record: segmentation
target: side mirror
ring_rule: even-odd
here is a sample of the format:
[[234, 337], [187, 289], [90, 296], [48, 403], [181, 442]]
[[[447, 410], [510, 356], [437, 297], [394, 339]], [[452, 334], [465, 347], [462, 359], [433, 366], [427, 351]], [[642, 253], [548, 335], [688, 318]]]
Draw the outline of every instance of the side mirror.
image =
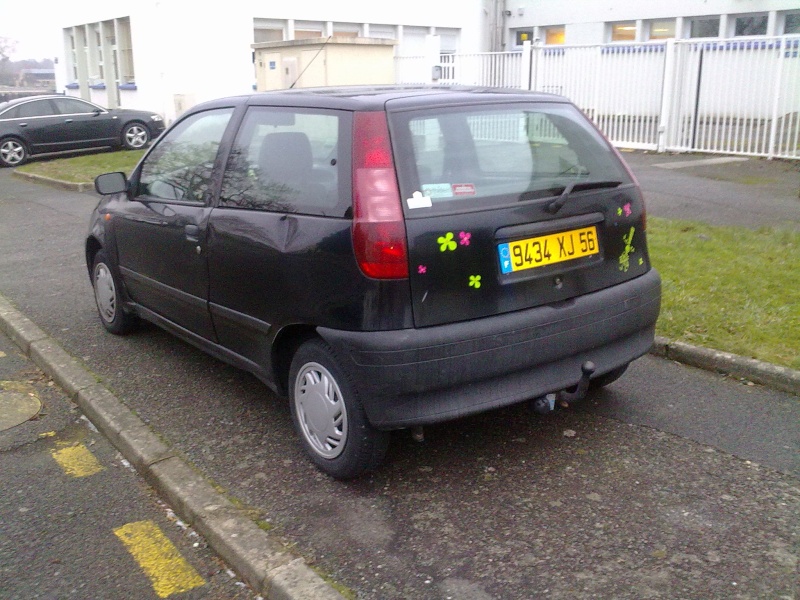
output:
[[122, 193], [126, 192], [128, 188], [128, 183], [125, 174], [122, 172], [114, 172], [100, 175], [96, 177], [94, 183], [97, 193], [101, 195], [108, 195]]

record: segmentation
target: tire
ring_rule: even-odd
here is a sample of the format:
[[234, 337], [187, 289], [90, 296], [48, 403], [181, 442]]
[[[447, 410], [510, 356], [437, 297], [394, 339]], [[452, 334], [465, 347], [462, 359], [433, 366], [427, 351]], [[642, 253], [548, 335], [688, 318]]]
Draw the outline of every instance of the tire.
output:
[[110, 267], [108, 258], [104, 250], [99, 250], [94, 257], [92, 272], [92, 281], [97, 308], [103, 326], [110, 332], [117, 335], [123, 335], [133, 330], [139, 323], [138, 317], [124, 311], [120, 292], [121, 284]]
[[131, 150], [136, 150], [146, 147], [150, 141], [150, 133], [147, 127], [142, 122], [132, 122], [125, 125], [122, 132], [122, 143], [125, 148]]
[[595, 389], [599, 389], [607, 386], [619, 379], [624, 374], [628, 368], [629, 364], [624, 364], [590, 381], [590, 388]]
[[316, 338], [303, 343], [294, 355], [290, 370], [289, 390], [292, 418], [302, 445], [314, 465], [335, 479], [351, 479], [377, 468], [385, 457], [390, 436], [389, 432], [377, 430], [369, 423], [354, 382], [337, 363], [329, 346], [320, 339]]
[[14, 167], [19, 166], [25, 163], [29, 156], [29, 152], [24, 142], [17, 138], [10, 137], [0, 141], [0, 165], [7, 167]]

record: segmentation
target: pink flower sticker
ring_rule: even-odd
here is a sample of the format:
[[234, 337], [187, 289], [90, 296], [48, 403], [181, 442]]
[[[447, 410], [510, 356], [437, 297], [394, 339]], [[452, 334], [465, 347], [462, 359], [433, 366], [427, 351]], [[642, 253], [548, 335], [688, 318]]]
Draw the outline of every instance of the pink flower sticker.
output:
[[623, 206], [623, 212], [624, 210], [625, 217], [630, 217], [632, 213], [631, 205], [632, 204], [628, 203]]
[[470, 243], [471, 233], [462, 231], [459, 233], [460, 241], [460, 245], [466, 246], [470, 245]]
[[424, 265], [419, 265], [418, 268], [418, 273], [421, 274], [425, 274], [427, 270], [427, 267]]

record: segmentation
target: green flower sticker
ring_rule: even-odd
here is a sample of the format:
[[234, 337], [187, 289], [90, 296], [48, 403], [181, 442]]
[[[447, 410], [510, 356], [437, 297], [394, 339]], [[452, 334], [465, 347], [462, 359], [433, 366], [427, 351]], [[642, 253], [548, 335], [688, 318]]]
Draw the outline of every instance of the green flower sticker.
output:
[[454, 234], [451, 232], [447, 232], [445, 236], [440, 236], [437, 241], [440, 246], [440, 252], [452, 251], [456, 250], [457, 244], [454, 240]]
[[469, 282], [469, 286], [477, 289], [481, 287], [481, 276], [479, 275], [470, 275]]
[[619, 259], [619, 270], [621, 271], [628, 272], [630, 265], [630, 255], [635, 252], [635, 248], [632, 245], [632, 240], [635, 232], [635, 228], [631, 227], [628, 235], [622, 237], [625, 244], [625, 248]]

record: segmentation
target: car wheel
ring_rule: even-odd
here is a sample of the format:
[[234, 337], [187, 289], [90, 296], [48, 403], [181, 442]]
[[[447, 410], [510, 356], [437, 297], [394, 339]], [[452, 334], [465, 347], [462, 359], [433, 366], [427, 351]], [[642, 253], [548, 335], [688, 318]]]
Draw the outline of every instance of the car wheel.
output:
[[611, 384], [621, 377], [626, 371], [629, 365], [630, 364], [625, 364], [602, 375], [590, 380], [590, 387], [594, 389], [598, 389]]
[[355, 384], [337, 363], [329, 346], [321, 339], [311, 339], [300, 346], [292, 361], [290, 372], [290, 400], [292, 417], [302, 444], [314, 464], [325, 473], [337, 479], [349, 479], [375, 469], [382, 462], [388, 447], [390, 432], [376, 430], [368, 421]]
[[14, 167], [23, 164], [27, 159], [29, 154], [27, 148], [23, 142], [16, 138], [6, 138], [0, 142], [0, 165], [8, 167]]
[[138, 317], [123, 310], [120, 292], [120, 284], [110, 267], [107, 255], [104, 250], [99, 250], [95, 256], [92, 271], [92, 281], [97, 308], [103, 325], [109, 332], [119, 335], [125, 334], [134, 329], [138, 322]]
[[150, 133], [146, 126], [141, 123], [135, 122], [126, 125], [124, 129], [123, 128], [122, 139], [123, 145], [128, 149], [134, 150], [144, 148], [150, 142]]

